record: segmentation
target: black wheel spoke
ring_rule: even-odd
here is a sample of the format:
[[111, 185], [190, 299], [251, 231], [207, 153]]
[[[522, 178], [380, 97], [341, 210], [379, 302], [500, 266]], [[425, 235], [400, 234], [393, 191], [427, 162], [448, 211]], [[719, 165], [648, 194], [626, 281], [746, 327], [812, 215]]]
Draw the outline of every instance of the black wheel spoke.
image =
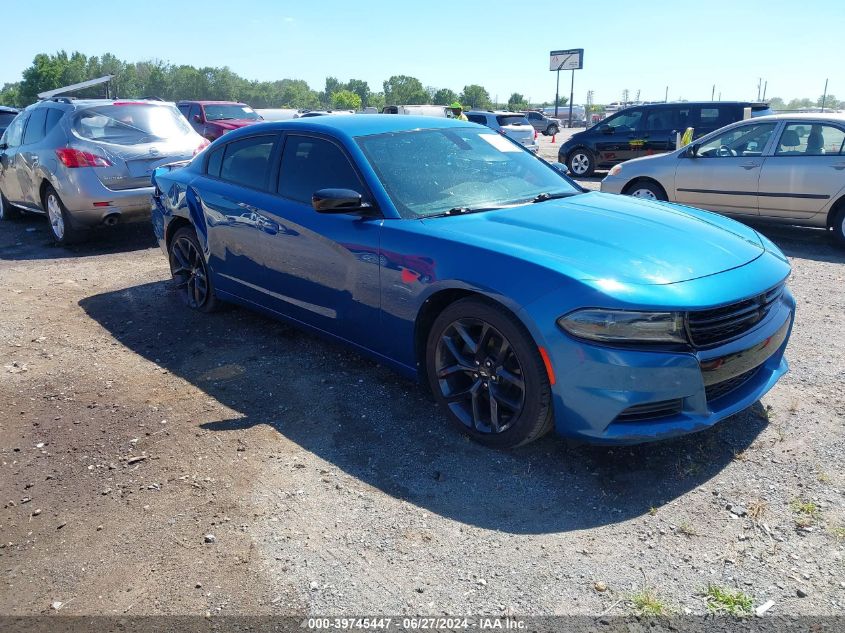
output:
[[477, 357], [480, 359], [486, 354], [486, 350], [489, 344], [492, 334], [492, 329], [486, 322], [483, 326], [482, 331], [477, 348], [476, 353]]
[[480, 386], [477, 382], [470, 391], [471, 395], [471, 401], [473, 425], [476, 429], [481, 430], [483, 423], [481, 416], [480, 387]]
[[478, 350], [478, 343], [471, 337], [469, 333], [463, 325], [457, 322], [453, 325], [455, 330], [464, 342], [469, 349], [471, 353], [476, 354]]
[[442, 379], [457, 373], [473, 373], [473, 368], [460, 363], [458, 364], [443, 368], [438, 371], [438, 378]]
[[463, 366], [471, 367], [472, 363], [468, 360], [458, 348], [453, 339], [448, 336], [443, 336], [442, 341], [456, 362]]
[[495, 398], [498, 404], [502, 405], [511, 411], [516, 413], [520, 411], [522, 406], [520, 402], [508, 398], [497, 392], [495, 394], [491, 394], [491, 398]]
[[509, 371], [503, 367], [500, 367], [496, 373], [497, 378], [514, 386], [521, 390], [524, 390], [524, 382], [521, 376], [519, 376]]
[[475, 383], [468, 388], [460, 391], [449, 394], [444, 394], [445, 399], [449, 402], [455, 402], [463, 400], [467, 400], [471, 399], [474, 391], [478, 389], [479, 383], [477, 380]]
[[490, 425], [492, 428], [494, 433], [500, 432], [501, 428], [500, 422], [499, 420], [498, 403], [494, 395], [493, 385], [489, 385]]

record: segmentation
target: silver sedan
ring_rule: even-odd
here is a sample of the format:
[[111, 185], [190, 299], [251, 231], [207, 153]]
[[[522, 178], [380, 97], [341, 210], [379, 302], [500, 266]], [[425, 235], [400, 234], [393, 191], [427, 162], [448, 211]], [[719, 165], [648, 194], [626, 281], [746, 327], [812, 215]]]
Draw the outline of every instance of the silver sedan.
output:
[[699, 139], [694, 143], [670, 153], [636, 159], [614, 166], [600, 185], [603, 192], [620, 193], [648, 199], [673, 201], [736, 217], [832, 229], [840, 244], [845, 245], [845, 114], [782, 114], [759, 117], [729, 125]]

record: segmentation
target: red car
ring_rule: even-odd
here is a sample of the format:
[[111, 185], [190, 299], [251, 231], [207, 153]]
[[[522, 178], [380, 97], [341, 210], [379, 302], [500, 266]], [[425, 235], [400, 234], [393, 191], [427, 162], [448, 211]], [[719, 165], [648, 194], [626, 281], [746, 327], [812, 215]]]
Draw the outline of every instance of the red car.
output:
[[176, 104], [180, 112], [185, 116], [196, 132], [210, 141], [214, 141], [228, 131], [257, 123], [263, 120], [250, 106], [238, 102], [216, 101], [181, 101]]

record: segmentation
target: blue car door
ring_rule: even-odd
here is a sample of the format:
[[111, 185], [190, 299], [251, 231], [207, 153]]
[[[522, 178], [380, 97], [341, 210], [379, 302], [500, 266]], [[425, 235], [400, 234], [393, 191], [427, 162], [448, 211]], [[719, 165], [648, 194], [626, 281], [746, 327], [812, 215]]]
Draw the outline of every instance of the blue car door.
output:
[[270, 192], [276, 186], [272, 176], [279, 147], [279, 134], [265, 133], [238, 139], [213, 149], [207, 158], [205, 174], [193, 180], [188, 196], [196, 196], [194, 208], [202, 210], [203, 218], [194, 220], [201, 238], [206, 240], [209, 254], [209, 263], [216, 289], [261, 304], [265, 294], [261, 290], [265, 264], [262, 247], [262, 236], [274, 233], [278, 228], [267, 220], [267, 209], [276, 203], [277, 197]]
[[381, 217], [365, 217], [360, 214], [323, 214], [312, 209], [311, 200], [313, 192], [327, 188], [352, 189], [362, 194], [368, 202], [371, 198], [349, 156], [338, 142], [327, 137], [305, 133], [286, 133], [278, 170], [276, 203], [268, 211], [266, 219], [278, 229], [263, 235], [264, 286], [273, 309], [290, 317], [375, 351], [385, 348], [379, 334], [380, 308], [380, 261], [379, 242], [382, 224]]

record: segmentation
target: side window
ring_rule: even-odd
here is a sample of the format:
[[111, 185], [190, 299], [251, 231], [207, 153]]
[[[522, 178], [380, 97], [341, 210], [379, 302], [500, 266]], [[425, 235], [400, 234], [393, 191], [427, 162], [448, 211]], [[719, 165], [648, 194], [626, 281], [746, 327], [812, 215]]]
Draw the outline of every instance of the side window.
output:
[[646, 111], [645, 120], [642, 130], [653, 131], [676, 130], [679, 128], [678, 120], [679, 118], [677, 109], [665, 108], [654, 108]]
[[219, 147], [209, 154], [207, 161], [207, 167], [206, 171], [208, 175], [215, 177], [219, 177], [222, 163], [223, 155], [226, 145]]
[[58, 123], [64, 115], [64, 111], [56, 108], [47, 108], [47, 114], [45, 128], [45, 135], [50, 133], [50, 132]]
[[839, 128], [833, 126], [808, 122], [801, 124], [788, 124], [782, 133], [775, 151], [775, 156], [793, 155], [816, 156], [842, 154], [845, 146], [845, 132]]
[[44, 138], [47, 109], [42, 107], [32, 111], [24, 133], [22, 144], [25, 145], [38, 142]]
[[717, 129], [736, 121], [742, 118], [741, 114], [737, 117], [733, 116], [735, 109], [728, 106], [722, 106], [720, 107], [701, 107], [699, 115], [699, 126], [705, 128]]
[[484, 125], [486, 125], [486, 119], [483, 115], [471, 114], [467, 114], [468, 121]]
[[539, 113], [535, 112], [529, 112], [528, 114], [528, 118], [532, 120], [539, 120], [541, 119], [541, 115]]
[[177, 106], [181, 114], [187, 118], [189, 117], [190, 105], [188, 104], [181, 104]]
[[189, 114], [188, 118], [191, 123], [195, 122], [194, 120], [194, 116], [196, 115], [200, 115], [200, 108], [198, 104], [194, 104], [190, 106]]
[[768, 143], [775, 128], [776, 123], [765, 123], [761, 124], [752, 124], [739, 126], [716, 136], [702, 144], [698, 151], [697, 156], [703, 158], [728, 158], [742, 156], [760, 156]]
[[323, 188], [336, 188], [351, 189], [363, 194], [364, 190], [360, 180], [343, 152], [331, 142], [317, 138], [297, 136], [289, 136], [285, 142], [279, 174], [278, 191], [284, 197], [304, 203], [310, 204], [313, 193]]
[[7, 143], [9, 147], [16, 147], [20, 145], [22, 140], [24, 125], [29, 116], [28, 114], [21, 114], [11, 124], [5, 134]]
[[605, 120], [602, 124], [608, 126], [616, 132], [625, 132], [638, 130], [643, 114], [643, 110], [634, 110], [622, 112]]
[[267, 135], [248, 138], [232, 142], [226, 145], [220, 169], [220, 178], [235, 184], [256, 189], [267, 190], [268, 178], [270, 170], [270, 158], [276, 137]]

